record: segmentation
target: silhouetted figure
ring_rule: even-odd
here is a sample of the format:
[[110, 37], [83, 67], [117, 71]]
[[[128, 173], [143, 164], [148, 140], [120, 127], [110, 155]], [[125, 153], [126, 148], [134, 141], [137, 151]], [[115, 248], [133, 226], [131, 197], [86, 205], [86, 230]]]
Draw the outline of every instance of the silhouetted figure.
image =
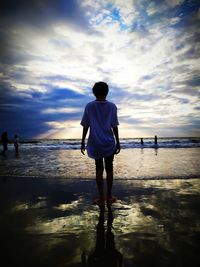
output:
[[99, 219], [97, 226], [96, 235], [96, 245], [95, 249], [93, 253], [89, 255], [87, 263], [89, 264], [86, 266], [95, 267], [121, 267], [122, 265], [123, 258], [121, 253], [115, 248], [114, 235], [112, 232], [113, 215], [112, 213], [111, 206], [108, 206], [108, 209], [107, 226], [105, 230], [104, 223], [104, 216], [105, 208], [103, 207], [100, 208], [100, 212]]
[[141, 138], [141, 145], [143, 146], [144, 145], [143, 138]]
[[155, 135], [154, 140], [154, 144], [157, 145], [157, 135]]
[[81, 148], [81, 153], [84, 154], [85, 152], [85, 139], [89, 128], [90, 130], [89, 136], [87, 144], [87, 155], [95, 160], [96, 172], [96, 182], [99, 194], [99, 198], [94, 201], [94, 204], [100, 205], [104, 205], [105, 201], [104, 188], [103, 171], [105, 166], [107, 183], [106, 201], [109, 203], [113, 203], [116, 199], [116, 198], [112, 196], [113, 174], [113, 165], [114, 155], [120, 153], [120, 145], [118, 131], [118, 125], [117, 108], [115, 104], [111, 102], [106, 100], [107, 95], [109, 90], [108, 85], [104, 82], [98, 82], [94, 84], [92, 91], [96, 99], [86, 105], [83, 116], [81, 122], [82, 127], [83, 125]]
[[2, 155], [5, 156], [6, 155], [6, 151], [9, 149], [7, 148], [8, 142], [8, 137], [7, 132], [3, 132], [1, 139], [1, 141], [3, 148]]
[[15, 152], [17, 156], [19, 152], [19, 139], [16, 133], [14, 136], [14, 142]]

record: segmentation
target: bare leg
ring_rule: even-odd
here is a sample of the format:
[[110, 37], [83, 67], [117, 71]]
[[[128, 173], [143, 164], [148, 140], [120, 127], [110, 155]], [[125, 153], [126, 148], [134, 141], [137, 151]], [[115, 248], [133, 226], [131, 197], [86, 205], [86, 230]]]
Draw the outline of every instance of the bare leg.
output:
[[17, 146], [15, 150], [17, 156], [18, 154], [19, 156], [19, 151]]
[[3, 146], [3, 148], [2, 155], [5, 156], [6, 156], [7, 147], [5, 146]]
[[100, 199], [103, 200], [104, 200], [104, 190], [103, 175], [103, 170], [97, 170], [96, 173], [96, 181], [99, 194]]
[[112, 192], [113, 178], [113, 171], [107, 171], [107, 198], [111, 198], [112, 196]]
[[107, 205], [111, 205], [112, 203], [116, 202], [117, 198], [116, 197], [112, 195], [112, 191], [113, 179], [113, 171], [107, 171]]

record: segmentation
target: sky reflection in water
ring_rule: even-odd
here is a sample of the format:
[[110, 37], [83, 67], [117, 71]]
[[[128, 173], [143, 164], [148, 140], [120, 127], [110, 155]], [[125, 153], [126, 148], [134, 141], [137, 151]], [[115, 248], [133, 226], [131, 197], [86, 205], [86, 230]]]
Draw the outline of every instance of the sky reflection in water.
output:
[[[200, 202], [199, 192], [200, 184], [199, 179], [183, 180], [160, 180], [115, 182], [115, 193], [118, 197], [118, 201], [112, 206], [111, 212], [106, 208], [102, 215], [99, 209], [91, 204], [92, 198], [96, 189], [94, 181], [89, 180], [76, 182], [72, 180], [60, 180], [55, 181], [44, 179], [20, 179], [16, 182], [14, 178], [2, 182], [1, 193], [1, 198], [3, 205], [1, 223], [2, 248], [5, 256], [9, 254], [8, 261], [18, 266], [25, 264], [32, 266], [38, 266], [45, 263], [49, 266], [85, 266], [81, 262], [86, 264], [97, 253], [101, 258], [102, 254], [107, 255], [105, 259], [110, 265], [110, 253], [114, 253], [117, 261], [123, 261], [124, 266], [132, 266], [136, 265], [143, 266], [161, 266], [177, 266], [178, 262], [185, 266], [189, 264], [193, 266], [200, 262], [197, 253], [199, 243], [200, 221], [198, 210]], [[112, 251], [105, 252], [107, 233], [110, 233]], [[113, 216], [111, 225], [109, 221], [110, 213]], [[113, 227], [108, 228], [108, 224]]]

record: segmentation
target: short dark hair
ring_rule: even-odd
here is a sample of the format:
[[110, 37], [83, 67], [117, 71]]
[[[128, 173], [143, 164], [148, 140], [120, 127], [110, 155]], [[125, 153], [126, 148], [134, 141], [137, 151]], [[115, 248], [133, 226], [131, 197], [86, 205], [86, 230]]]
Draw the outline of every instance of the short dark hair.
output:
[[106, 97], [108, 93], [109, 89], [107, 83], [103, 82], [99, 82], [95, 83], [92, 90], [94, 95], [97, 97], [98, 96], [104, 96]]

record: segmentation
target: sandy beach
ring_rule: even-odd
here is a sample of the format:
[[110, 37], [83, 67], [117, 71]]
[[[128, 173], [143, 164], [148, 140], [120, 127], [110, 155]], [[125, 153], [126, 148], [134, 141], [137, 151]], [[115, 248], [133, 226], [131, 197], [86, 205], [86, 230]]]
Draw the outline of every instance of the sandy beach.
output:
[[[200, 217], [199, 213], [200, 197], [199, 161], [198, 157], [199, 149], [160, 150], [125, 150], [115, 159], [115, 177], [113, 192], [119, 199], [110, 208], [106, 207], [104, 211], [91, 203], [96, 194], [96, 186], [94, 178], [94, 171], [88, 172], [93, 165], [90, 159], [81, 156], [79, 151], [61, 151], [43, 152], [38, 154], [33, 151], [25, 154], [21, 153], [17, 159], [10, 151], [6, 159], [1, 158], [0, 196], [1, 200], [1, 215], [0, 224], [1, 246], [1, 260], [5, 262], [7, 266], [28, 266], [32, 267], [41, 266], [68, 266], [72, 267], [85, 266], [159, 266], [189, 266], [196, 267], [200, 265], [199, 247], [200, 243]], [[50, 157], [54, 164], [47, 164]], [[34, 165], [34, 156], [39, 166]], [[59, 172], [54, 176], [49, 174], [56, 173], [56, 167]], [[61, 171], [62, 166], [66, 172]], [[180, 159], [176, 163], [175, 159]]]
[[[119, 155], [115, 155], [114, 166], [114, 173], [115, 179], [125, 180], [136, 179], [171, 179], [196, 178], [200, 177], [200, 147], [196, 148], [182, 148], [178, 149], [172, 148], [149, 148], [143, 149], [139, 148], [131, 149], [122, 149]], [[43, 148], [31, 148], [33, 149], [20, 148], [20, 153], [17, 157], [12, 149], [9, 150], [6, 157], [0, 157], [0, 176], [19, 176], [52, 178], [81, 179], [94, 179], [95, 175], [94, 161], [86, 155], [84, 156], [77, 150], [50, 149], [41, 147]]]

